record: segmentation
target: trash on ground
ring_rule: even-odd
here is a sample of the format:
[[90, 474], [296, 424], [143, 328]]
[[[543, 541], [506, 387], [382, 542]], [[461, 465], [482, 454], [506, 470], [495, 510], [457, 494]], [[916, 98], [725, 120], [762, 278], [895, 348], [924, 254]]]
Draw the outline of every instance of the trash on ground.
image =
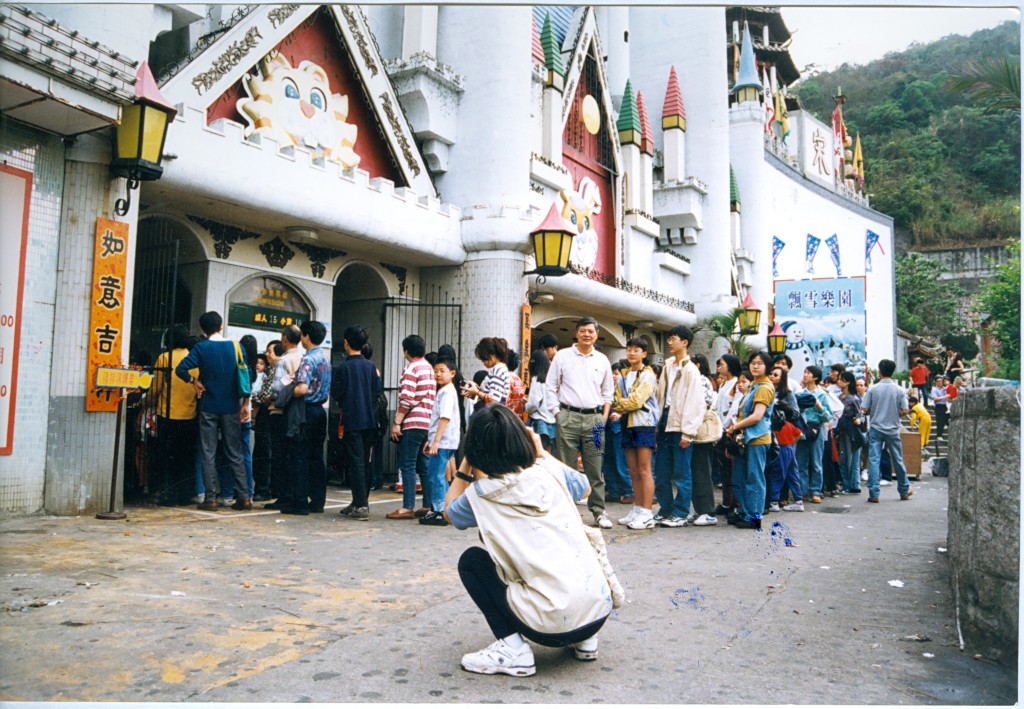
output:
[[922, 656], [928, 659], [932, 659], [936, 656], [935, 655], [931, 653], [922, 653]]
[[887, 584], [893, 587], [900, 588], [904, 587], [905, 585], [902, 581], [898, 580], [890, 580]]
[[171, 591], [170, 594], [173, 597], [185, 597], [186, 593], [178, 591]]
[[918, 634], [911, 635], [905, 636], [901, 639], [907, 641], [922, 642], [927, 642], [931, 640], [931, 638], [927, 636]]

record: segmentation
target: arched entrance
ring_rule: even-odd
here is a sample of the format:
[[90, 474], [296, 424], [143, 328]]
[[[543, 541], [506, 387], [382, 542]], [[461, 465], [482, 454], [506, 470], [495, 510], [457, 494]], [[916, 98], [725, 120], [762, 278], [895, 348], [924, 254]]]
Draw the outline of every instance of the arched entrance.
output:
[[334, 346], [332, 350], [332, 358], [335, 365], [344, 359], [344, 351], [342, 337], [345, 329], [352, 325], [359, 324], [366, 328], [369, 335], [369, 343], [373, 349], [375, 362], [380, 367], [383, 344], [383, 325], [381, 316], [383, 305], [389, 297], [387, 285], [382, 275], [368, 263], [355, 261], [345, 265], [339, 273], [334, 286], [331, 319]]

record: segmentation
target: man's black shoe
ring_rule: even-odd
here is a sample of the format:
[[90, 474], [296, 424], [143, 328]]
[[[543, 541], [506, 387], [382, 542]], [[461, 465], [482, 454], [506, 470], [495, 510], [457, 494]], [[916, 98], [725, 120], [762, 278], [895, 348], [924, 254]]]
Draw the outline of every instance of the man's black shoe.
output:
[[303, 507], [285, 506], [280, 508], [280, 512], [283, 514], [294, 515], [308, 516], [310, 513], [310, 509], [307, 507]]
[[761, 520], [755, 520], [753, 521], [742, 519], [737, 522], [735, 526], [740, 529], [748, 529], [761, 530]]
[[714, 516], [727, 515], [733, 512], [733, 508], [728, 506], [723, 505], [719, 504], [714, 511]]

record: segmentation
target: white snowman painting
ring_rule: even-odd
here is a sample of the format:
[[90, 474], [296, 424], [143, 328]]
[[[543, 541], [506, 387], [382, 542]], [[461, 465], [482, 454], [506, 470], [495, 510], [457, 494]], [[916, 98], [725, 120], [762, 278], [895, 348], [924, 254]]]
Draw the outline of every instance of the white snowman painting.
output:
[[793, 377], [798, 380], [803, 376], [804, 368], [816, 364], [816, 360], [806, 340], [803, 325], [796, 321], [790, 320], [782, 323], [781, 327], [787, 336], [786, 354], [792, 359], [793, 363], [791, 371]]

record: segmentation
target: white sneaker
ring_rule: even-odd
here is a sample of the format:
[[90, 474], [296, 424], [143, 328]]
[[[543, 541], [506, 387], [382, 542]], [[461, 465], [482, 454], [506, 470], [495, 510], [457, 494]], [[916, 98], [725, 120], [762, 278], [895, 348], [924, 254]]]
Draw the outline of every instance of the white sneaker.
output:
[[780, 512], [781, 508], [778, 502], [771, 502], [770, 505], [770, 511], [773, 512]]
[[711, 526], [717, 524], [717, 517], [707, 514], [702, 514], [691, 523], [695, 526]]
[[700, 516], [695, 511], [688, 514], [686, 518], [687, 522], [691, 524]]
[[862, 470], [861, 473], [861, 480], [865, 482], [868, 480], [868, 473], [866, 470]]
[[892, 485], [891, 481], [882, 479], [884, 480], [880, 480], [880, 486], [888, 486]]
[[637, 515], [636, 509], [632, 509], [625, 517], [618, 519], [618, 524], [628, 526], [630, 522], [632, 522]]
[[611, 521], [605, 513], [601, 513], [601, 514], [595, 517], [595, 526], [599, 527], [603, 529], [610, 529], [614, 526]]
[[498, 639], [488, 647], [478, 652], [466, 654], [462, 657], [461, 666], [464, 670], [481, 674], [504, 674], [520, 677], [530, 676], [536, 673], [534, 655], [531, 647], [527, 644], [519, 651], [514, 650], [502, 639]]
[[799, 512], [805, 511], [803, 501], [799, 501], [790, 504], [782, 508], [784, 511]]
[[574, 655], [577, 660], [584, 661], [593, 661], [597, 659], [598, 655], [598, 637], [595, 633], [595, 635], [583, 641], [573, 645]]
[[676, 527], [684, 527], [688, 525], [687, 519], [683, 517], [670, 516], [660, 521], [661, 526], [673, 528]]
[[654, 520], [653, 516], [649, 513], [645, 515], [638, 515], [631, 520], [626, 526], [630, 529], [636, 530], [649, 529], [653, 528], [658, 525]]

